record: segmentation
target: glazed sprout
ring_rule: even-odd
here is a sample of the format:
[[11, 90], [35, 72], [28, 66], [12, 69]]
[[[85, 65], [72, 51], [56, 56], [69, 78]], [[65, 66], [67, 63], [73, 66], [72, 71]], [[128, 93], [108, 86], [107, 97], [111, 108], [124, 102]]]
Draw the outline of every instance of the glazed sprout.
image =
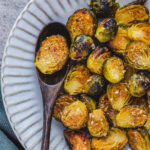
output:
[[87, 81], [91, 75], [88, 69], [83, 65], [77, 64], [79, 65], [74, 66], [73, 65], [68, 73], [66, 78], [64, 82], [64, 88], [66, 92], [70, 95], [76, 95], [82, 93], [83, 89], [84, 86]]
[[146, 94], [146, 93], [150, 86], [150, 81], [149, 77], [142, 72], [138, 73], [137, 73], [133, 75], [132, 75], [128, 83], [129, 85], [129, 90], [131, 95], [135, 97], [140, 97]]
[[103, 69], [103, 74], [106, 79], [110, 82], [112, 83], [116, 83], [120, 82], [124, 77], [124, 73], [125, 74], [123, 61], [118, 57], [113, 57], [109, 58], [104, 64]]
[[130, 4], [122, 8], [118, 9], [115, 15], [115, 19], [118, 25], [129, 26], [135, 23], [140, 22], [145, 22], [146, 20], [146, 23], [149, 19], [149, 13], [147, 8], [142, 5], [138, 4]]
[[115, 53], [118, 53], [123, 55], [125, 52], [127, 46], [130, 42], [130, 39], [128, 37], [128, 32], [127, 28], [123, 27], [119, 27], [116, 35], [110, 42], [109, 44], [112, 49]]
[[53, 113], [56, 120], [60, 121], [61, 120], [61, 116], [62, 112], [66, 106], [70, 105], [72, 103], [77, 100], [77, 99], [71, 96], [67, 95], [63, 95], [58, 98], [54, 107], [54, 113]]
[[88, 125], [88, 129], [91, 135], [95, 137], [98, 137], [107, 136], [109, 130], [109, 126], [104, 114], [102, 111], [103, 110], [98, 109], [96, 110], [95, 110], [91, 113], [89, 114]]
[[101, 96], [99, 100], [99, 107], [104, 113], [107, 118], [107, 119], [109, 122], [111, 126], [116, 127], [117, 127], [116, 118], [117, 113], [118, 115], [118, 111], [114, 110], [111, 105], [108, 99], [107, 94], [105, 94]]
[[97, 26], [97, 22], [96, 18], [93, 13], [89, 10], [85, 8], [81, 9], [80, 9], [76, 11], [71, 15], [73, 16], [70, 16], [67, 23], [67, 27], [70, 33], [70, 34], [73, 42], [74, 40], [78, 35], [82, 34], [90, 36], [92, 36], [96, 33], [95, 32]]
[[149, 150], [150, 146], [150, 141], [149, 132], [148, 134], [147, 130], [140, 128], [136, 130], [130, 129], [130, 131], [129, 129], [127, 133], [128, 135], [129, 143], [132, 149], [133, 150]]
[[128, 30], [128, 37], [132, 40], [144, 42], [148, 45], [150, 46], [150, 39], [149, 41], [150, 37], [150, 33], [149, 35], [150, 28], [150, 24], [148, 23], [137, 23], [139, 24], [132, 25]]
[[127, 106], [122, 109], [121, 110], [117, 115], [116, 118], [117, 124], [119, 127], [126, 128], [133, 128], [143, 126], [147, 120], [147, 112], [139, 107], [138, 106], [134, 106], [135, 105], [131, 106]]
[[49, 37], [48, 37], [43, 41], [41, 46], [38, 52], [37, 53], [35, 60], [35, 66], [44, 74], [52, 74], [62, 69], [63, 65], [64, 66], [68, 59], [69, 52], [66, 39], [63, 36], [59, 35], [53, 35]]
[[81, 100], [87, 107], [89, 111], [90, 112], [91, 112], [96, 109], [96, 101], [92, 98], [84, 94], [81, 95]]
[[76, 60], [78, 61], [83, 60], [88, 56], [91, 51], [95, 49], [95, 45], [93, 40], [90, 36], [84, 35], [80, 35], [76, 37], [72, 45], [71, 44], [70, 53], [70, 57], [72, 60]]
[[111, 52], [108, 51], [108, 48], [104, 47], [100, 47], [98, 46], [94, 52], [92, 52], [88, 58], [87, 62], [87, 66], [90, 70], [92, 72], [97, 74], [102, 75], [102, 71], [103, 65], [106, 60], [111, 57]]
[[93, 150], [119, 150], [123, 149], [123, 147], [127, 144], [128, 140], [127, 135], [126, 137], [126, 132], [123, 130], [116, 128], [112, 128], [110, 131], [109, 135], [107, 137], [97, 138], [92, 138], [92, 146]]
[[103, 91], [103, 89], [105, 85], [105, 81], [103, 77], [99, 75], [92, 75], [87, 81], [85, 84], [84, 88], [83, 89], [83, 93], [85, 93], [92, 96], [100, 95]]
[[90, 0], [90, 1], [89, 5], [91, 10], [95, 13], [98, 18], [109, 17], [109, 16], [113, 16], [118, 8], [119, 8], [119, 4], [115, 2], [117, 1], [114, 0]]
[[72, 150], [91, 150], [91, 142], [89, 134], [85, 131], [76, 131], [66, 130], [64, 131], [64, 135], [65, 137], [67, 142]]
[[110, 41], [116, 34], [118, 28], [117, 25], [116, 21], [112, 18], [109, 18], [105, 19], [99, 24], [97, 29], [96, 32], [95, 37], [102, 43], [104, 43]]
[[116, 84], [111, 84], [107, 86], [107, 95], [113, 109], [118, 110], [116, 111], [120, 111], [123, 107], [129, 103], [130, 97], [131, 97], [129, 92], [128, 90], [127, 83], [118, 83]]
[[87, 108], [84, 103], [83, 103], [80, 101], [76, 101], [74, 102], [68, 106], [65, 107], [63, 111], [61, 116], [61, 120], [64, 126], [70, 129], [80, 129], [84, 127], [85, 127], [88, 117], [88, 112]]
[[145, 43], [141, 42], [133, 41], [135, 42], [131, 42], [127, 47], [125, 56], [126, 58], [126, 59], [131, 66], [137, 69], [143, 70], [147, 70], [150, 69], [150, 50], [149, 45], [148, 47]]

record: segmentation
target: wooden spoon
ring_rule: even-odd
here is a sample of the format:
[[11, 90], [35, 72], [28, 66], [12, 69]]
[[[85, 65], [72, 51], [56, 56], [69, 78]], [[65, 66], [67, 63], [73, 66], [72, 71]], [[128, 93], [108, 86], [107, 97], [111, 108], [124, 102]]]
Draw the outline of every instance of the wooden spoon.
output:
[[[59, 71], [51, 75], [47, 75], [43, 74], [37, 69], [37, 74], [39, 81], [43, 99], [44, 114], [43, 112], [44, 117], [43, 126], [43, 130], [42, 143], [41, 150], [49, 150], [49, 146], [50, 132], [51, 124], [53, 109], [57, 95], [62, 85], [68, 70], [69, 66], [67, 63], [60, 71]], [[62, 24], [57, 22], [53, 22], [45, 26], [41, 32], [38, 38], [35, 51], [37, 53], [41, 45], [42, 41], [46, 39], [46, 37], [53, 35], [58, 35], [58, 34], [63, 36], [66, 38], [68, 47], [70, 47], [71, 43], [71, 40], [70, 35], [65, 25]]]

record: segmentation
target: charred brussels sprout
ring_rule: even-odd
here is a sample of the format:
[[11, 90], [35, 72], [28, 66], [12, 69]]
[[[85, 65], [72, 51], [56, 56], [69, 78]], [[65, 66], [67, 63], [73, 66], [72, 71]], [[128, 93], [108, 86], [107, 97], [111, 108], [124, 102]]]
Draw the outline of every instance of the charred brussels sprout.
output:
[[115, 53], [124, 54], [127, 46], [130, 42], [130, 39], [128, 37], [128, 32], [127, 28], [123, 27], [119, 27], [116, 35], [110, 42], [110, 44], [109, 44], [112, 49]]
[[96, 109], [96, 101], [90, 97], [84, 94], [81, 95], [81, 100], [87, 107], [89, 111], [90, 112], [91, 112]]
[[54, 116], [56, 120], [60, 121], [61, 120], [61, 116], [62, 112], [66, 106], [70, 105], [72, 103], [77, 100], [77, 99], [71, 96], [67, 95], [63, 95], [58, 98], [54, 107]]
[[123, 107], [129, 103], [130, 97], [131, 97], [129, 92], [128, 90], [127, 83], [118, 83], [116, 84], [108, 85], [107, 88], [107, 95], [113, 109], [114, 109], [118, 111], [120, 111]]
[[72, 60], [77, 60], [79, 61], [84, 59], [88, 56], [91, 51], [95, 49], [95, 45], [93, 40], [90, 36], [84, 35], [80, 35], [76, 37], [72, 45], [71, 44], [70, 52], [70, 56]]
[[80, 93], [82, 93], [83, 89], [84, 86], [87, 81], [91, 75], [88, 69], [83, 65], [75, 65], [77, 66], [72, 66], [64, 82], [64, 88], [66, 92], [70, 95], [76, 95]]
[[119, 9], [119, 4], [115, 2], [117, 1], [113, 0], [91, 0], [89, 4], [91, 10], [95, 13], [97, 17], [101, 18], [105, 17], [109, 17], [111, 15], [113, 16], [115, 13], [117, 9], [118, 7]]
[[103, 110], [98, 109], [96, 110], [95, 110], [91, 113], [89, 115], [88, 125], [88, 129], [91, 135], [95, 137], [100, 137], [105, 136], [107, 135], [109, 130], [109, 126], [107, 121], [105, 117], [103, 112], [101, 111]]
[[139, 127], [144, 125], [147, 119], [147, 115], [146, 111], [145, 111], [139, 107], [138, 106], [134, 106], [134, 105], [132, 106], [127, 106], [122, 109], [121, 110], [117, 115], [116, 118], [117, 124], [119, 127], [126, 128], [132, 128]]
[[87, 35], [92, 36], [95, 34], [95, 30], [97, 26], [97, 22], [96, 18], [93, 13], [88, 10], [89, 9], [84, 8], [82, 9], [80, 9], [74, 12], [74, 14], [72, 14], [68, 20], [67, 25], [67, 27], [71, 35], [72, 41], [74, 41], [74, 40], [78, 35], [83, 34]]
[[111, 57], [111, 52], [108, 51], [108, 48], [104, 47], [103, 48], [99, 47], [98, 48], [97, 46], [96, 51], [92, 52], [88, 58], [87, 62], [87, 66], [90, 70], [91, 72], [102, 75], [102, 71], [103, 65], [106, 60]]
[[105, 81], [103, 77], [99, 75], [92, 75], [87, 81], [85, 84], [84, 88], [83, 89], [83, 93], [85, 93], [92, 96], [100, 95], [103, 91], [103, 89], [105, 85]]
[[91, 150], [91, 142], [89, 134], [85, 131], [76, 131], [66, 130], [64, 131], [64, 135], [66, 139], [66, 141], [67, 141], [69, 145], [72, 150]]
[[107, 94], [105, 94], [101, 96], [99, 100], [99, 107], [104, 113], [107, 118], [107, 119], [109, 122], [111, 126], [117, 127], [116, 120], [116, 116], [118, 113], [118, 111], [114, 110], [111, 105], [108, 99]]
[[123, 61], [119, 58], [117, 57], [113, 57], [109, 58], [104, 64], [103, 69], [103, 74], [106, 79], [110, 82], [113, 83], [117, 83], [121, 81], [124, 77], [124, 72], [125, 74]]
[[133, 24], [134, 23], [148, 21], [149, 19], [149, 13], [147, 9], [147, 8], [142, 5], [138, 4], [132, 4], [128, 5], [122, 8], [118, 9], [115, 15], [115, 19], [116, 19], [118, 25], [129, 26]]
[[126, 59], [131, 66], [137, 69], [143, 70], [147, 70], [150, 69], [150, 50], [149, 46], [148, 46], [143, 42], [139, 42], [135, 41], [137, 42], [131, 42], [127, 47], [126, 52], [126, 56], [125, 54]]
[[99, 138], [93, 138], [92, 141], [92, 146], [93, 150], [119, 150], [123, 149], [123, 147], [127, 144], [128, 140], [127, 135], [126, 137], [126, 132], [123, 130], [116, 128], [112, 128], [110, 131], [109, 135], [107, 137]]
[[148, 23], [137, 23], [139, 24], [132, 25], [128, 30], [128, 35], [131, 40], [139, 41], [144, 42], [148, 45], [150, 46], [150, 24]]
[[129, 85], [129, 90], [132, 96], [136, 97], [140, 97], [146, 94], [146, 93], [150, 86], [150, 80], [144, 73], [140, 72], [141, 73], [137, 73], [132, 76], [131, 77], [128, 83]]
[[59, 35], [52, 35], [54, 36], [47, 37], [46, 40], [43, 41], [41, 46], [38, 52], [37, 53], [35, 61], [35, 66], [44, 74], [52, 74], [62, 69], [62, 68], [65, 64], [66, 63], [68, 58], [69, 52], [66, 39], [63, 36]]
[[74, 102], [68, 106], [65, 107], [63, 111], [61, 116], [61, 120], [64, 126], [69, 128], [72, 129], [80, 129], [84, 127], [85, 127], [86, 121], [87, 123], [88, 115], [88, 111], [85, 105], [85, 104], [80, 101], [76, 101]]
[[127, 134], [128, 134], [129, 143], [132, 149], [133, 150], [149, 150], [150, 148], [150, 139], [149, 134], [146, 130], [141, 128], [140, 130], [140, 128], [136, 130], [129, 129], [131, 130], [128, 130]]
[[104, 19], [98, 26], [97, 30], [96, 31], [95, 37], [102, 43], [104, 43], [109, 41], [116, 35], [117, 29], [118, 29], [117, 24], [115, 20], [111, 18], [107, 18], [109, 19]]

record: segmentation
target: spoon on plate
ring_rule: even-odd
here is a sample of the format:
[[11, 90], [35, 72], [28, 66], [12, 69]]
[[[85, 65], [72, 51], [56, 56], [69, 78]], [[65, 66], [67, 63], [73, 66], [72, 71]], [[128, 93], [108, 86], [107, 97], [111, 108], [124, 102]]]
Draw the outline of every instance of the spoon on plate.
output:
[[[53, 109], [57, 95], [60, 89], [61, 88], [67, 73], [69, 68], [69, 65], [67, 64], [59, 71], [51, 75], [43, 74], [37, 69], [37, 74], [39, 81], [43, 99], [43, 105], [44, 109], [43, 116], [44, 117], [43, 124], [43, 128], [42, 143], [41, 150], [49, 150], [49, 146], [50, 134], [51, 124]], [[48, 37], [52, 35], [61, 35], [66, 38], [68, 47], [70, 47], [71, 43], [71, 40], [69, 32], [66, 27], [66, 26], [58, 22], [54, 22], [45, 26], [42, 31], [41, 31], [37, 41], [36, 46], [35, 52], [37, 53], [41, 45], [42, 41], [43, 41]]]

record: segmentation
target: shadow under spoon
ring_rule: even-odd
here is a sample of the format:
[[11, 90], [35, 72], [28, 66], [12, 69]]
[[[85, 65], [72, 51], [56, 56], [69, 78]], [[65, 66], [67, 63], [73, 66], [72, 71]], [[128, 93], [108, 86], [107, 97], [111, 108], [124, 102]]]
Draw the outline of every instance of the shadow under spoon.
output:
[[[51, 75], [47, 75], [43, 74], [37, 69], [37, 74], [41, 90], [43, 99], [43, 104], [44, 110], [43, 114], [44, 118], [43, 123], [43, 128], [42, 143], [41, 150], [49, 150], [50, 133], [52, 116], [53, 111], [53, 107], [59, 91], [63, 83], [69, 68], [69, 64], [66, 64], [61, 70]], [[68, 47], [70, 47], [71, 43], [71, 40], [70, 35], [65, 25], [62, 24], [58, 22], [54, 22], [45, 26], [41, 32], [38, 38], [35, 51], [37, 53], [41, 45], [42, 41], [43, 41], [47, 38], [46, 37], [53, 35], [61, 35], [65, 37], [66, 38]]]

